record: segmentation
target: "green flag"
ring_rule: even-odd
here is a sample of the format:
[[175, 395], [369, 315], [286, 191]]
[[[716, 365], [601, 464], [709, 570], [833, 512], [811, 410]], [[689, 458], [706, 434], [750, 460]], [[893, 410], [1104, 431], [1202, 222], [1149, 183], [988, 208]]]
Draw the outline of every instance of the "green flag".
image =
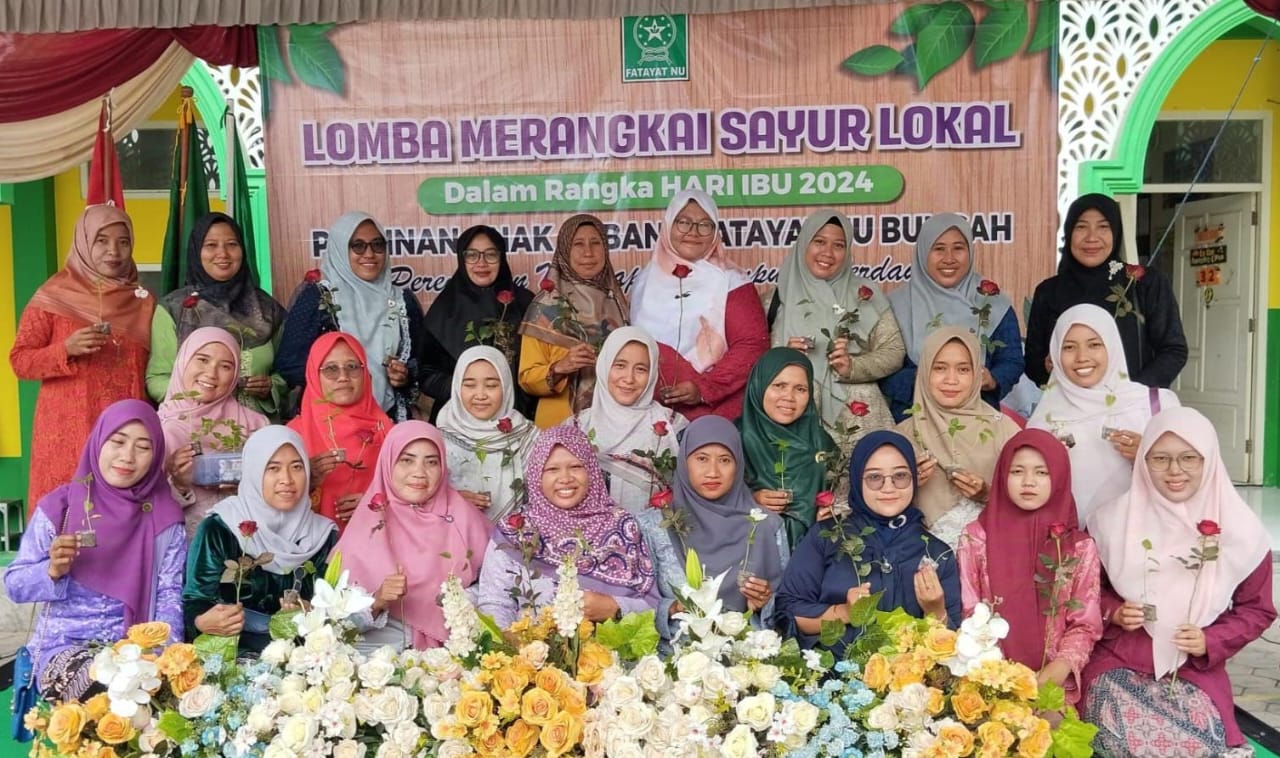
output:
[[187, 278], [186, 248], [188, 239], [197, 219], [209, 212], [208, 183], [201, 158], [200, 137], [195, 127], [194, 109], [189, 91], [184, 89], [182, 103], [179, 113], [179, 125], [175, 147], [169, 203], [169, 216], [161, 262], [161, 295], [165, 294], [185, 285]]

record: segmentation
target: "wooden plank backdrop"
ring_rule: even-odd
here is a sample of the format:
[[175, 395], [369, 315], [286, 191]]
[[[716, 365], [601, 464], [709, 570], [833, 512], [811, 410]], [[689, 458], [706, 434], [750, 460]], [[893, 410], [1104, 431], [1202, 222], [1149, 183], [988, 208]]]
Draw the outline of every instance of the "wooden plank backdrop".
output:
[[[429, 177], [615, 171], [661, 171], [886, 164], [904, 175], [904, 192], [890, 203], [838, 206], [851, 216], [957, 211], [968, 214], [1011, 214], [1014, 223], [1010, 241], [975, 245], [978, 270], [997, 281], [1018, 307], [1055, 265], [1055, 206], [1056, 98], [1047, 80], [1045, 54], [1023, 54], [978, 70], [971, 51], [918, 92], [914, 78], [904, 76], [860, 77], [843, 71], [840, 63], [853, 52], [873, 44], [905, 45], [906, 39], [889, 34], [889, 26], [908, 4], [889, 4], [689, 16], [689, 81], [622, 83], [620, 20], [491, 20], [353, 24], [330, 32], [345, 67], [345, 95], [273, 81], [266, 139], [274, 292], [285, 303], [307, 269], [317, 266], [312, 236], [345, 211], [362, 208], [390, 227], [446, 229], [443, 255], [392, 255], [389, 266], [406, 266], [428, 279], [418, 281], [419, 295], [426, 304], [455, 268], [451, 235], [475, 223], [557, 225], [569, 212], [434, 216], [418, 206], [418, 187]], [[728, 108], [861, 105], [874, 113], [879, 104], [960, 103], [1008, 101], [1022, 145], [1013, 149], [938, 149], [733, 156], [714, 149], [712, 155], [592, 160], [458, 162], [459, 121], [464, 118], [692, 109], [718, 111]], [[398, 165], [303, 166], [302, 122], [339, 119], [438, 119], [451, 123], [452, 161]], [[767, 264], [758, 281], [768, 279], [790, 246], [730, 246], [731, 255], [746, 267]], [[910, 264], [912, 243], [882, 244], [878, 240], [853, 248], [854, 264], [878, 265], [887, 257]], [[746, 208], [721, 205], [721, 219], [803, 218], [811, 207]], [[649, 247], [614, 249], [612, 261], [627, 285], [650, 256]], [[607, 223], [660, 222], [662, 210], [594, 211]], [[514, 253], [513, 269], [538, 281], [548, 253]], [[905, 230], [914, 238], [918, 220]]]

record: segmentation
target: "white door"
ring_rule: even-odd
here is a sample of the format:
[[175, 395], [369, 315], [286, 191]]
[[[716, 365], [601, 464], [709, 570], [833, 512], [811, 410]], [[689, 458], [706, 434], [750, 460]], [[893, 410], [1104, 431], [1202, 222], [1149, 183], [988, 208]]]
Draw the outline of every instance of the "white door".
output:
[[1222, 456], [1233, 481], [1248, 482], [1250, 457], [1257, 447], [1250, 438], [1253, 427], [1253, 349], [1254, 337], [1256, 194], [1235, 194], [1186, 203], [1177, 223], [1173, 253], [1173, 278], [1189, 349], [1188, 362], [1173, 386], [1183, 404], [1199, 410], [1214, 423], [1219, 437]]

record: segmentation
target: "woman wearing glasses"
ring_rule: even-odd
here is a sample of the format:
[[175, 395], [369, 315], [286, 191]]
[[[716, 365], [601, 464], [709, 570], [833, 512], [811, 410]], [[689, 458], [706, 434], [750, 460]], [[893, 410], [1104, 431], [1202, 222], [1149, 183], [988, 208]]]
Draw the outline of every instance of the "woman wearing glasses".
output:
[[744, 390], [751, 367], [770, 346], [765, 313], [749, 274], [730, 261], [722, 247], [718, 226], [718, 209], [710, 197], [701, 191], [687, 190], [677, 193], [667, 208], [662, 234], [649, 265], [638, 276], [632, 296], [632, 323], [653, 335], [660, 345], [659, 400], [691, 420], [710, 413], [733, 419], [741, 413]]
[[374, 400], [366, 354], [358, 340], [344, 332], [328, 332], [318, 338], [310, 351], [306, 369], [306, 385], [299, 414], [287, 425], [302, 437], [310, 464], [311, 504], [320, 514], [337, 522], [340, 530], [344, 528], [373, 478], [378, 454], [392, 423]]
[[1100, 728], [1093, 745], [1103, 755], [1162, 756], [1227, 756], [1252, 754], [1235, 719], [1227, 660], [1262, 634], [1275, 619], [1271, 551], [1266, 528], [1238, 494], [1221, 459], [1217, 435], [1211, 422], [1195, 410], [1175, 407], [1157, 414], [1145, 428], [1127, 493], [1099, 507], [1088, 520], [1089, 531], [1096, 542], [1104, 571], [1102, 614], [1106, 627], [1083, 674], [1084, 718]]
[[[850, 607], [860, 599], [881, 592], [878, 608], [887, 611], [899, 608], [920, 619], [927, 613], [955, 628], [961, 620], [961, 593], [957, 561], [949, 557], [947, 547], [925, 530], [922, 514], [914, 505], [917, 488], [917, 472], [911, 442], [896, 432], [879, 429], [862, 438], [853, 449], [850, 466], [849, 514], [816, 523], [793, 553], [777, 592], [776, 613], [787, 619], [803, 648], [817, 646], [823, 620], [848, 624]], [[849, 627], [832, 649], [838, 657], [857, 635], [857, 628]], [[856, 558], [843, 548], [847, 539], [860, 536], [865, 548]]]
[[[458, 357], [469, 347], [488, 344], [502, 352], [513, 373], [519, 365], [520, 338], [517, 331], [534, 296], [529, 290], [515, 283], [507, 258], [508, 242], [497, 230], [482, 224], [466, 229], [457, 239], [456, 249], [458, 265], [454, 274], [428, 309], [420, 336], [418, 353], [421, 357], [419, 384], [422, 392], [434, 400], [430, 419], [434, 423], [443, 405], [450, 399], [452, 379]], [[517, 387], [515, 407], [526, 417], [532, 417], [534, 401]]]
[[308, 381], [305, 370], [308, 355], [318, 335], [343, 330], [357, 339], [370, 358], [371, 393], [377, 405], [396, 421], [408, 420], [410, 408], [418, 395], [417, 374], [420, 361], [412, 336], [420, 332], [423, 320], [421, 305], [410, 291], [397, 289], [391, 282], [387, 258], [387, 241], [380, 225], [367, 213], [355, 211], [341, 215], [329, 230], [328, 241], [319, 269], [308, 273], [294, 297], [285, 322], [276, 368], [292, 388], [304, 387]]

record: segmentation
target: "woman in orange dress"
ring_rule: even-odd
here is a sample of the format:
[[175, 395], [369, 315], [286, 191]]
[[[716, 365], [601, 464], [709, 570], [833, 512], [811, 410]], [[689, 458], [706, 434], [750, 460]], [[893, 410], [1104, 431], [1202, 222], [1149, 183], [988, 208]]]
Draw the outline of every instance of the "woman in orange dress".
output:
[[17, 378], [41, 382], [31, 434], [28, 514], [42, 497], [74, 476], [79, 453], [97, 417], [112, 403], [128, 398], [146, 399], [144, 376], [149, 354], [150, 326], [156, 301], [140, 283], [133, 256], [131, 220], [124, 211], [111, 205], [88, 206], [77, 220], [65, 266], [38, 289], [24, 309], [9, 358]]

